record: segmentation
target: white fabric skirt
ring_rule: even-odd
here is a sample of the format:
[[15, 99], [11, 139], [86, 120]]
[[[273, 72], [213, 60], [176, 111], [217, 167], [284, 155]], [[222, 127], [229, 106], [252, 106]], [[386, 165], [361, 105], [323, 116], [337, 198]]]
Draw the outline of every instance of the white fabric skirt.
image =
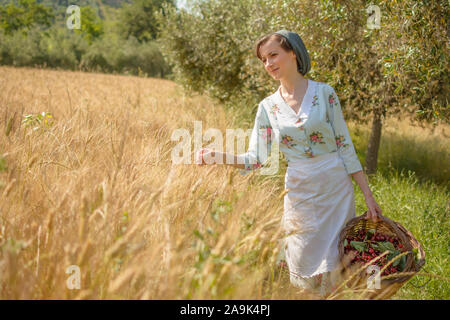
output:
[[354, 191], [351, 176], [347, 174], [341, 157], [336, 151], [311, 158], [288, 162], [287, 171], [285, 177], [285, 188], [289, 190], [284, 197], [284, 212], [281, 225], [287, 234], [284, 240], [284, 255], [289, 269], [291, 282], [295, 283], [304, 282], [306, 278], [313, 277], [323, 273], [335, 271], [339, 264], [338, 247], [339, 233], [348, 221], [356, 216]]

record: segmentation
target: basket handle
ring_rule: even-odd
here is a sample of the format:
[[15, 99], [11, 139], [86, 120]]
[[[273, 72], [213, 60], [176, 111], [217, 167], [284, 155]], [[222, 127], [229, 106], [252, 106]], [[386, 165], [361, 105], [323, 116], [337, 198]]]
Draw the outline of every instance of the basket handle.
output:
[[[377, 224], [380, 220], [385, 221], [387, 222], [385, 217], [378, 212], [376, 212], [377, 216], [377, 221], [374, 223]], [[367, 220], [373, 221], [368, 215], [369, 211], [370, 210], [367, 210], [361, 215], [365, 217], [363, 218]]]
[[[394, 229], [395, 233], [399, 234], [402, 233], [402, 232], [399, 227], [398, 227], [396, 222], [382, 215], [377, 212], [377, 216], [378, 218], [374, 225], [376, 225], [381, 221], [385, 222], [388, 225], [392, 228]], [[363, 215], [364, 215], [364, 219], [367, 219], [373, 222], [371, 219], [368, 219], [368, 210], [366, 210]]]
[[[387, 224], [391, 226], [397, 233], [402, 231], [397, 227], [395, 221], [394, 221], [383, 215], [382, 215], [378, 212], [376, 212], [378, 220], [374, 223], [377, 224], [378, 224], [379, 221], [383, 221]], [[364, 215], [364, 219], [366, 219], [372, 221], [368, 216], [368, 210], [366, 210], [363, 215]]]

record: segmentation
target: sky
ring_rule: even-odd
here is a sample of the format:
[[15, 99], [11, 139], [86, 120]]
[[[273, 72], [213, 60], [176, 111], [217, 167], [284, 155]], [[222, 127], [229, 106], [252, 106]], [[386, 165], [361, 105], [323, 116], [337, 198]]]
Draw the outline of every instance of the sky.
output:
[[177, 7], [180, 8], [187, 9], [185, 10], [189, 11], [189, 7], [187, 1], [192, 2], [192, 0], [177, 0]]
[[186, 0], [177, 0], [177, 7], [182, 8], [187, 8]]

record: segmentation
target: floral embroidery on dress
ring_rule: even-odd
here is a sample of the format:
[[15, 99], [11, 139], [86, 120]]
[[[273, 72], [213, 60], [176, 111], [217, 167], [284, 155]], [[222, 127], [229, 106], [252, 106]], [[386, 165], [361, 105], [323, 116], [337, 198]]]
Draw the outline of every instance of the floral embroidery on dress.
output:
[[250, 166], [246, 167], [246, 170], [249, 171], [263, 167], [262, 166], [262, 165], [258, 160], [257, 163], [253, 164], [250, 164]]
[[324, 143], [326, 142], [322, 141], [323, 137], [322, 133], [318, 131], [316, 131], [310, 134], [310, 141], [314, 143], [315, 144], [317, 143], [322, 144], [326, 144]]
[[276, 104], [272, 106], [271, 110], [271, 114], [275, 116], [276, 118], [276, 112], [279, 112], [280, 110], [280, 109]]
[[283, 135], [281, 141], [283, 144], [287, 145], [288, 148], [290, 148], [294, 146], [295, 146], [297, 145], [293, 143], [293, 138], [291, 136], [287, 135]]
[[343, 142], [345, 141], [345, 137], [342, 135], [340, 135], [336, 137], [336, 145], [339, 147], [344, 147], [348, 146], [348, 144]]
[[[302, 121], [302, 119], [298, 119], [295, 123], [296, 124], [300, 124]], [[305, 130], [304, 126], [302, 125], [301, 124], [298, 128], [301, 130]]]
[[330, 94], [328, 100], [331, 107], [332, 108], [333, 108], [333, 104], [336, 103], [336, 100], [333, 94]]
[[257, 164], [252, 164], [253, 168], [254, 169], [261, 168], [262, 164], [259, 162], [255, 163]]
[[312, 106], [316, 106], [319, 105], [318, 100], [318, 96], [316, 95], [314, 95], [312, 103]]
[[308, 147], [304, 149], [305, 154], [310, 157], [314, 157], [313, 151], [311, 147]]
[[262, 135], [262, 137], [265, 141], [270, 143], [272, 140], [272, 127], [269, 125], [263, 125], [265, 126], [261, 126], [260, 129], [265, 129], [267, 130], [263, 130], [261, 137]]

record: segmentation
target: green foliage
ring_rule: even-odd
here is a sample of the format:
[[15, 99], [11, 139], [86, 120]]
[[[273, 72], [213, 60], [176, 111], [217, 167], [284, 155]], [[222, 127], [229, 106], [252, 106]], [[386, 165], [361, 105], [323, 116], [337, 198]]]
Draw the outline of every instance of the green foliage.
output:
[[54, 123], [53, 118], [53, 117], [50, 113], [42, 112], [41, 113], [35, 114], [29, 114], [25, 115], [23, 120], [22, 122], [25, 126], [26, 128], [30, 128], [34, 131], [41, 129], [48, 129], [52, 127]]
[[62, 29], [54, 26], [44, 33], [39, 30], [30, 30], [28, 36], [24, 36], [21, 32], [16, 32], [9, 36], [0, 35], [0, 64], [6, 65], [25, 66], [36, 66], [71, 69], [76, 69], [82, 56], [87, 49], [88, 43], [81, 35], [74, 33], [67, 29]]
[[[110, 72], [157, 77], [166, 77], [171, 71], [160, 51], [157, 44], [153, 41], [140, 41], [131, 35], [126, 39], [119, 36], [121, 22], [116, 18], [123, 9], [114, 9], [103, 4], [110, 3], [116, 7], [129, 1], [116, 1], [84, 0], [76, 2], [81, 8], [81, 29], [67, 29], [66, 21], [69, 17], [65, 11], [71, 3], [65, 0], [51, 1], [44, 0], [39, 6], [44, 6], [48, 11], [55, 12], [53, 23], [50, 28], [44, 29], [45, 25], [36, 25], [36, 27], [27, 29], [27, 25], [16, 19], [17, 28], [9, 27], [8, 33], [0, 32], [0, 65], [26, 66], [59, 68], [76, 70]], [[14, 6], [6, 0], [0, 0], [0, 4], [6, 4], [2, 9]], [[109, 16], [108, 20], [101, 20], [101, 16]]]
[[429, 1], [398, 1], [390, 3], [387, 19], [391, 19], [391, 23], [387, 23], [383, 31], [392, 37], [391, 46], [383, 60], [384, 74], [393, 82], [394, 88], [392, 94], [404, 98], [405, 105], [411, 105], [409, 112], [416, 114], [418, 120], [424, 120], [436, 122], [440, 120], [448, 121], [450, 114], [450, 110], [448, 105], [449, 87], [450, 82], [448, 68], [449, 55], [448, 46], [448, 19], [450, 11], [450, 3], [436, 0]]
[[95, 39], [100, 37], [104, 33], [102, 20], [97, 16], [94, 10], [90, 7], [80, 7], [81, 26], [80, 24], [81, 29], [74, 29], [74, 31], [83, 34], [87, 39], [90, 45]]
[[104, 72], [115, 72], [127, 74], [154, 76], [160, 76], [162, 77], [170, 71], [165, 63], [157, 45], [154, 42], [140, 43], [133, 36], [128, 39], [123, 39], [116, 36], [107, 36], [95, 41], [88, 49], [81, 59], [80, 66], [81, 70], [92, 70]]
[[44, 33], [38, 30], [30, 30], [28, 37], [17, 31], [9, 36], [0, 34], [0, 65], [33, 66], [70, 69], [75, 70], [109, 72], [157, 77], [164, 77], [170, 73], [170, 69], [164, 59], [156, 43], [152, 42], [139, 43], [135, 38], [123, 39], [114, 34], [108, 33], [95, 38], [90, 45], [87, 38], [83, 33], [78, 33], [68, 29], [53, 26]]
[[225, 214], [231, 211], [232, 211], [232, 205], [230, 201], [228, 201], [220, 199], [216, 199], [213, 206], [213, 210], [211, 213], [212, 219], [218, 223], [220, 223], [220, 218], [222, 214]]
[[361, 253], [364, 251], [365, 251], [366, 247], [366, 243], [361, 241], [351, 241], [350, 244], [352, 247], [356, 249]]
[[29, 246], [31, 241], [17, 240], [13, 238], [9, 237], [8, 238], [1, 242], [0, 245], [0, 250], [5, 252], [9, 252], [12, 254], [16, 255], [18, 254]]
[[26, 34], [28, 29], [29, 30], [38, 25], [41, 25], [49, 27], [51, 20], [54, 16], [51, 8], [45, 6], [41, 4], [36, 3], [36, 0], [17, 0], [18, 4], [16, 5], [12, 2], [4, 6], [0, 6], [0, 27], [4, 32], [5, 34], [9, 35], [19, 30]]
[[[196, 228], [193, 232], [194, 237], [195, 235], [194, 246], [196, 251], [195, 262], [191, 269], [194, 273], [191, 282], [191, 286], [193, 290], [201, 287], [202, 283], [207, 282], [212, 295], [215, 296], [221, 295], [230, 290], [230, 286], [219, 286], [218, 279], [221, 270], [228, 264], [234, 264], [238, 265], [244, 262], [241, 258], [233, 257], [227, 254], [214, 253], [214, 248], [220, 235], [217, 231], [216, 231], [209, 228], [203, 233]], [[208, 268], [208, 264], [213, 264], [213, 270], [206, 274], [204, 270]], [[193, 292], [188, 292], [188, 298], [192, 296]]]
[[317, 1], [267, 0], [208, 0], [195, 3], [192, 14], [168, 8], [165, 15], [157, 15], [161, 31], [158, 41], [168, 62], [173, 66], [175, 79], [191, 90], [217, 98], [231, 109], [239, 109], [245, 121], [252, 121], [257, 102], [275, 90], [275, 84], [255, 55], [254, 46], [261, 36], [280, 29], [294, 30], [300, 34], [311, 56], [312, 68], [307, 77], [330, 84], [337, 91], [347, 119], [353, 119], [366, 123], [371, 120], [373, 112], [394, 116], [410, 113], [420, 120], [449, 120], [448, 105], [448, 76], [445, 23], [449, 8], [448, 3], [441, 4], [437, 1], [429, 1], [425, 4], [411, 0], [390, 2], [374, 1], [381, 11], [381, 29], [369, 29], [367, 25], [369, 17], [367, 3], [353, 0], [334, 1], [330, 0]]
[[130, 4], [125, 4], [120, 12], [120, 17], [119, 17], [121, 29], [121, 34], [126, 38], [131, 37], [131, 36], [139, 40], [140, 42], [153, 40], [156, 38], [158, 29], [154, 16], [156, 11], [160, 10], [165, 3], [175, 7], [175, 0], [137, 0]]
[[392, 243], [387, 241], [383, 242], [376, 242], [371, 244], [372, 248], [378, 250], [382, 253], [386, 251], [394, 252], [395, 250], [395, 249]]
[[[255, 108], [258, 100], [264, 96], [269, 85], [265, 72], [254, 56], [253, 50], [254, 40], [267, 30], [256, 20], [265, 15], [263, 1], [250, 0], [246, 1], [230, 0], [232, 1], [204, 1], [195, 3], [192, 14], [169, 6], [164, 6], [165, 17], [162, 13], [155, 15], [161, 30], [157, 40], [166, 59], [173, 68], [176, 81], [182, 84], [185, 88], [217, 98], [220, 102], [240, 108], [243, 112], [251, 106]], [[246, 115], [250, 115], [253, 110], [251, 108]]]
[[7, 166], [6, 160], [1, 154], [0, 157], [0, 172], [6, 171], [8, 167]]

